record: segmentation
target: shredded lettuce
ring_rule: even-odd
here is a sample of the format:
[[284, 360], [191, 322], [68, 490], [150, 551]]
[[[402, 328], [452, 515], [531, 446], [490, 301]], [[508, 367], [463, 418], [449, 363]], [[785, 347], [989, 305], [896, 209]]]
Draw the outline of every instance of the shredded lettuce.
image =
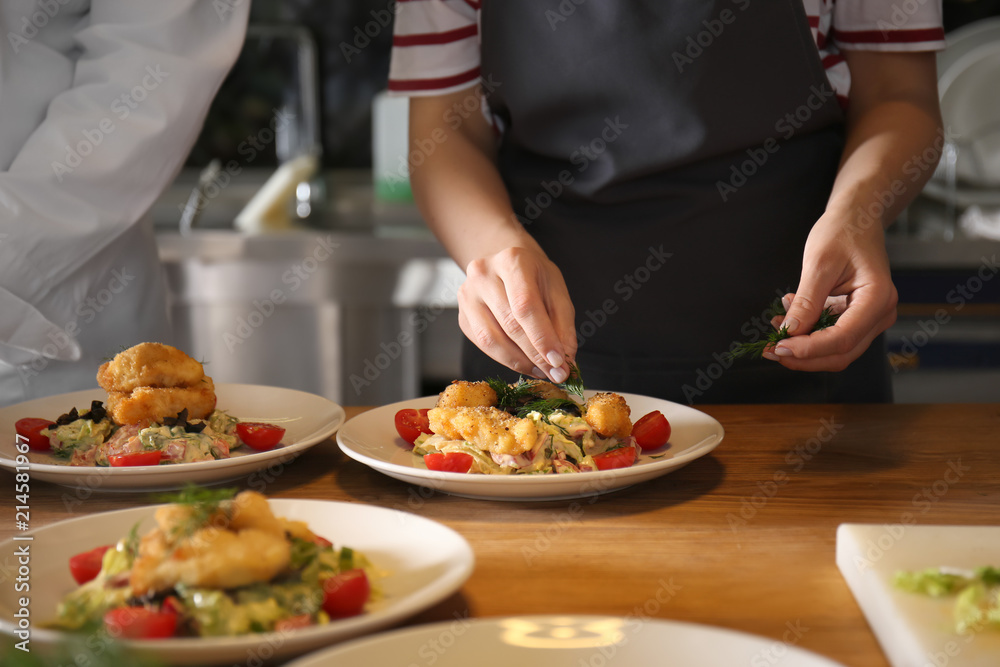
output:
[[911, 593], [920, 594], [938, 598], [955, 596], [955, 606], [953, 612], [955, 631], [960, 634], [971, 634], [988, 628], [1000, 629], [1000, 569], [988, 566], [979, 568], [970, 573], [960, 573], [942, 568], [931, 568], [914, 572], [901, 571], [896, 573], [894, 581], [896, 587]]

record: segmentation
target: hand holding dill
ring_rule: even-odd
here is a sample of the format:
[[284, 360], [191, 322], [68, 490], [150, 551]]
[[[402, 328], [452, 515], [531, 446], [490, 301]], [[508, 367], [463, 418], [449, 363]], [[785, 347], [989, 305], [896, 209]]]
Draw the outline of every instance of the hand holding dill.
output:
[[[742, 358], [760, 359], [767, 349], [772, 348], [780, 341], [791, 337], [786, 327], [782, 325], [780, 329], [766, 332], [760, 340], [741, 343], [729, 352], [728, 357], [732, 360]], [[834, 314], [830, 308], [825, 308], [813, 328], [814, 332], [830, 327], [838, 320], [839, 314]], [[779, 299], [772, 308], [778, 317], [785, 315], [786, 311]]]

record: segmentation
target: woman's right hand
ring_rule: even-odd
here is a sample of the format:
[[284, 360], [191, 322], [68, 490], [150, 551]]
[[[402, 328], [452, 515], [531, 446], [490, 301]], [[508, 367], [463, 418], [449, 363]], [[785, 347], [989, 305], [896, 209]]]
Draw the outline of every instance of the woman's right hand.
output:
[[577, 345], [574, 324], [575, 312], [562, 274], [540, 249], [525, 247], [508, 247], [494, 254], [471, 261], [466, 268], [466, 280], [458, 292], [459, 322], [463, 333], [486, 354], [498, 362], [524, 375], [547, 378], [556, 383], [565, 381], [570, 374], [569, 362], [575, 358]]

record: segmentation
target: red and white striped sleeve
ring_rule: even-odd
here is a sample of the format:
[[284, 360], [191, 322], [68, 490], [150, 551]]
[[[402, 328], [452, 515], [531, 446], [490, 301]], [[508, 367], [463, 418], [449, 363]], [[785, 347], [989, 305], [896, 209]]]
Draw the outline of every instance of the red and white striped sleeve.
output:
[[841, 50], [867, 50], [905, 52], [941, 50], [945, 48], [945, 38], [942, 19], [942, 0], [835, 0], [832, 39]]
[[390, 93], [410, 96], [443, 94], [470, 87], [480, 81], [479, 0], [399, 0], [395, 19], [388, 88]]
[[889, 0], [803, 0], [808, 20], [827, 76], [842, 106], [846, 108], [850, 89], [851, 77], [842, 50], [911, 51], [931, 51], [944, 49], [945, 45], [941, 11], [941, 0], [895, 0], [890, 4]]

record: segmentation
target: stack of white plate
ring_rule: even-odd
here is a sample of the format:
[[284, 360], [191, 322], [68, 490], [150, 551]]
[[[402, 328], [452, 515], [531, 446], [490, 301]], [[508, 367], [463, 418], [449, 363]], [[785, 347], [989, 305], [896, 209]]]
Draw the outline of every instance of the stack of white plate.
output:
[[1000, 18], [992, 18], [967, 25], [949, 34], [947, 49], [938, 55], [939, 96], [947, 139], [954, 145], [953, 170], [949, 177], [947, 153], [924, 193], [929, 196], [950, 202], [962, 208], [975, 205], [986, 206], [1000, 205]]

